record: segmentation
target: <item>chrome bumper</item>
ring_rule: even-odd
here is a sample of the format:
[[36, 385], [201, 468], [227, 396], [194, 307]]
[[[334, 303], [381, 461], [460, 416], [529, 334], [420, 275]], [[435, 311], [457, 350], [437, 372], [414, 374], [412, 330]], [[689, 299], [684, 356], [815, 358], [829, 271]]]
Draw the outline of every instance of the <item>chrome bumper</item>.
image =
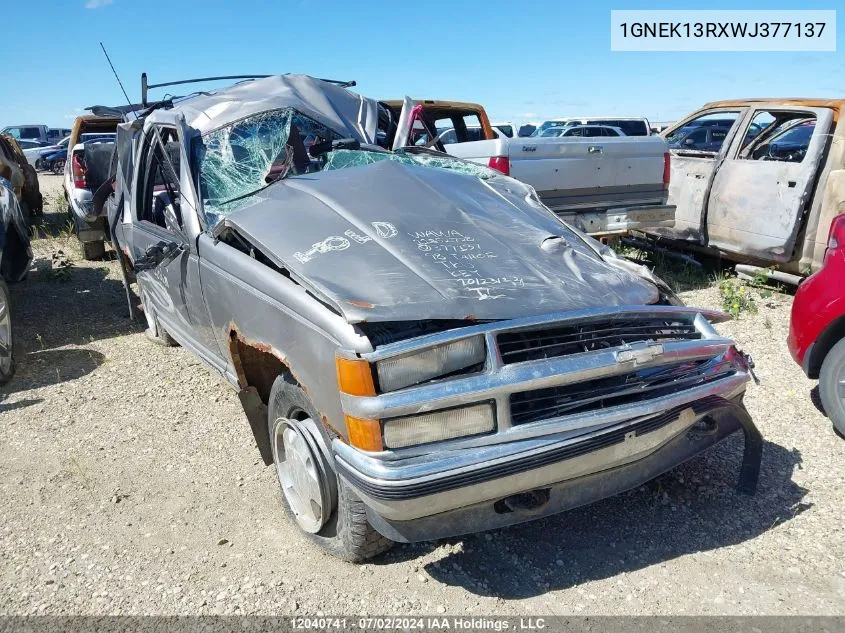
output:
[[[738, 401], [730, 402], [718, 398], [702, 404], [695, 415], [696, 422], [706, 418], [709, 424], [701, 427], [694, 423], [661, 444], [658, 449], [632, 460], [594, 472], [532, 488], [509, 495], [503, 489], [494, 499], [466, 505], [439, 513], [406, 520], [388, 517], [371, 506], [367, 507], [368, 519], [377, 530], [394, 541], [413, 542], [443, 538], [499, 528], [545, 517], [606, 498], [640, 486], [718, 443], [740, 429], [745, 433], [745, 445], [739, 487], [741, 492], [753, 494], [756, 488], [762, 450], [762, 438], [744, 408]], [[576, 460], [587, 466], [597, 452], [560, 463], [560, 475], [577, 467]], [[432, 498], [424, 497], [419, 500], [427, 504]], [[689, 419], [688, 412], [680, 415]], [[655, 438], [666, 435], [660, 432]]]
[[[719, 425], [718, 431], [695, 443], [698, 452], [740, 428], [739, 418], [748, 416], [738, 404], [749, 378], [748, 368], [729, 339], [720, 338], [701, 312], [687, 308], [653, 306], [646, 308], [617, 309], [479, 325], [385, 346], [364, 357], [372, 361], [458, 338], [483, 333], [487, 339], [488, 358], [483, 372], [373, 396], [341, 396], [345, 414], [361, 418], [383, 419], [488, 401], [496, 403], [497, 430], [491, 434], [377, 453], [365, 453], [336, 438], [333, 444], [337, 471], [367, 505], [378, 530], [393, 522], [407, 526], [483, 504], [490, 505], [514, 495], [555, 486], [602, 472], [611, 472], [665, 452], [717, 412], [730, 409], [734, 413]], [[633, 314], [680, 315], [693, 323], [700, 339], [662, 342], [654, 355], [655, 344], [645, 342], [559, 357], [504, 364], [497, 346], [497, 336], [504, 332], [618, 317]], [[716, 378], [647, 399], [520, 424], [513, 423], [510, 412], [512, 394], [622, 375], [628, 372], [693, 361], [715, 362]], [[691, 457], [682, 450], [672, 449], [656, 461], [669, 463], [665, 470]], [[466, 532], [489, 528], [489, 522], [467, 528]], [[437, 537], [417, 535], [414, 540]]]

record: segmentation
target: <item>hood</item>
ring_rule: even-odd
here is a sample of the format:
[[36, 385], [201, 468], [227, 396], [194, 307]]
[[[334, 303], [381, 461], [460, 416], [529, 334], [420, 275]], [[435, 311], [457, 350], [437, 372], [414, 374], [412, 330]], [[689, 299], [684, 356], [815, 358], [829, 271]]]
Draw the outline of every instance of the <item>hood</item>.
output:
[[350, 323], [365, 321], [399, 321], [431, 319], [466, 319], [495, 320], [596, 307], [653, 304], [659, 299], [657, 287], [634, 274], [608, 263], [578, 235], [538, 202], [532, 189], [510, 178], [500, 177], [487, 180], [442, 169], [402, 164], [386, 160], [374, 164], [287, 178], [258, 193], [226, 220], [226, 224], [251, 241], [264, 254], [335, 305]]

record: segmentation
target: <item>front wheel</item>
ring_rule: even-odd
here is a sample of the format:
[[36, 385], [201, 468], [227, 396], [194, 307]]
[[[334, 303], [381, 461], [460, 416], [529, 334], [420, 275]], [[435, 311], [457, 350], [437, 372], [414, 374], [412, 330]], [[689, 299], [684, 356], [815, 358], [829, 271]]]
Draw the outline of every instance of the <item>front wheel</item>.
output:
[[283, 506], [287, 514], [305, 535], [334, 556], [352, 562], [361, 562], [388, 550], [394, 544], [375, 530], [368, 522], [364, 504], [342, 479], [338, 478], [332, 467], [328, 453], [328, 439], [318, 426], [320, 418], [303, 389], [287, 373], [276, 378], [271, 390], [268, 411], [268, 427], [276, 470], [282, 491]]
[[845, 436], [845, 338], [831, 348], [824, 360], [819, 374], [819, 389], [821, 401], [825, 411], [840, 435]]
[[14, 361], [14, 347], [13, 342], [10, 297], [8, 288], [4, 280], [0, 279], [0, 385], [4, 384], [10, 380], [14, 373], [15, 364]]

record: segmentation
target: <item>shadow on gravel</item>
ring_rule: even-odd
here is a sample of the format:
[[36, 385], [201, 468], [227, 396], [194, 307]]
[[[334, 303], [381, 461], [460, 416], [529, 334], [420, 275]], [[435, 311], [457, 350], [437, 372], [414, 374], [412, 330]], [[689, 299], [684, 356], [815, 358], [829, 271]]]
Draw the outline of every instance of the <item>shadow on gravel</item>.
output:
[[84, 345], [95, 341], [142, 331], [143, 327], [137, 319], [134, 323], [129, 317], [122, 281], [106, 277], [115, 264], [91, 262], [71, 266], [60, 274], [52, 270], [50, 260], [43, 257], [38, 258], [25, 281], [10, 286], [13, 312], [16, 351], [21, 368], [25, 368], [26, 356], [29, 352], [47, 350], [68, 345]]
[[[0, 390], [0, 402], [9, 394], [30, 389], [48, 386], [79, 378], [92, 372], [105, 361], [104, 355], [97, 351], [86, 349], [55, 349], [34, 351], [18, 358], [18, 364], [15, 377]], [[38, 404], [40, 399], [26, 400], [4, 405], [0, 403], [0, 412], [27, 405], [23, 403]]]
[[[760, 482], [756, 496], [746, 496], [735, 490], [742, 453], [742, 437], [736, 435], [705, 454], [635, 490], [549, 518], [501, 530], [450, 540], [463, 546], [438, 562], [426, 565], [426, 571], [439, 582], [463, 587], [474, 594], [512, 599], [521, 599], [645, 568], [689, 554], [735, 545], [753, 539], [812, 506], [802, 502], [807, 490], [792, 482], [792, 470], [801, 466], [801, 454], [770, 442], [765, 442]], [[416, 558], [438, 544], [398, 545], [381, 559], [385, 563]]]

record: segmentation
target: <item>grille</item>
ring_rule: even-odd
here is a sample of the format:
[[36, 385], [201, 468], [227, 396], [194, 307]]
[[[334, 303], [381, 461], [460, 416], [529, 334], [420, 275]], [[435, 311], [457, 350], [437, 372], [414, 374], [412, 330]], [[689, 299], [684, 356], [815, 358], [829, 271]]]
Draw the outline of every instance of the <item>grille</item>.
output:
[[687, 388], [712, 382], [733, 373], [735, 368], [729, 361], [719, 360], [697, 361], [646, 369], [611, 377], [586, 381], [574, 384], [517, 393], [510, 395], [511, 420], [513, 425], [524, 424], [570, 414], [581, 413], [616, 406], [634, 403], [671, 394]]
[[629, 317], [610, 321], [562, 326], [536, 330], [503, 333], [498, 335], [497, 340], [503, 363], [507, 364], [551, 358], [621, 346], [628, 343], [643, 341], [670, 341], [702, 338], [692, 322], [679, 319]]

